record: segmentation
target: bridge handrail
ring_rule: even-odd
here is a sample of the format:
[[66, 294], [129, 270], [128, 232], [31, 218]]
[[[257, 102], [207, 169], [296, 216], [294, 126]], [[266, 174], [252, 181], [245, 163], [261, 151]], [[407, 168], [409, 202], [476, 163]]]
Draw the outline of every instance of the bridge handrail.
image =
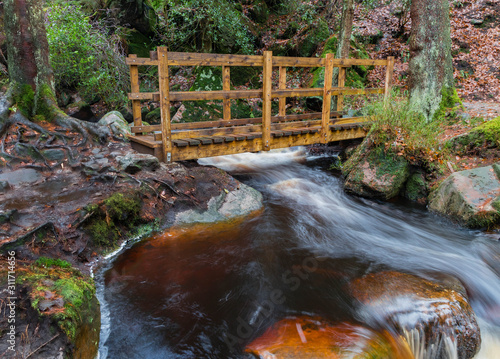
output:
[[[321, 134], [322, 142], [326, 142], [331, 115], [331, 96], [337, 96], [337, 114], [343, 111], [343, 96], [348, 95], [371, 94], [385, 94], [386, 99], [391, 90], [395, 57], [389, 57], [385, 60], [377, 59], [335, 59], [333, 54], [328, 54], [324, 58], [276, 57], [269, 51], [265, 51], [263, 55], [244, 55], [222, 54], [168, 52], [166, 47], [158, 47], [157, 51], [150, 52], [150, 58], [140, 58], [132, 54], [127, 57], [126, 62], [130, 67], [131, 83], [131, 92], [127, 96], [132, 102], [134, 125], [132, 129], [133, 133], [162, 130], [163, 158], [170, 163], [172, 148], [172, 130], [199, 128], [182, 124], [171, 124], [170, 115], [170, 101], [223, 100], [223, 120], [218, 123], [219, 127], [230, 126], [240, 120], [231, 120], [230, 99], [262, 98], [263, 102], [262, 117], [255, 122], [247, 123], [261, 123], [262, 131], [262, 150], [270, 150], [271, 124], [277, 117], [283, 120], [292, 119], [286, 113], [286, 97], [323, 96], [322, 113], [316, 113], [315, 118], [321, 118]], [[170, 66], [222, 66], [223, 82], [223, 89], [216, 91], [197, 91], [169, 92], [169, 70]], [[384, 88], [353, 89], [345, 87], [346, 67], [357, 66], [386, 66], [386, 79]], [[286, 67], [325, 67], [324, 88], [286, 89]], [[252, 66], [263, 67], [263, 88], [255, 90], [230, 90], [230, 70], [231, 66]], [[158, 66], [159, 82], [159, 92], [140, 92], [138, 66]], [[142, 126], [141, 109], [141, 100], [159, 101], [161, 110], [161, 126]], [[272, 89], [272, 71], [274, 67], [279, 68], [279, 80], [277, 89]], [[271, 112], [271, 99], [279, 98], [279, 115], [272, 117]], [[339, 67], [338, 86], [332, 87], [333, 67]]]

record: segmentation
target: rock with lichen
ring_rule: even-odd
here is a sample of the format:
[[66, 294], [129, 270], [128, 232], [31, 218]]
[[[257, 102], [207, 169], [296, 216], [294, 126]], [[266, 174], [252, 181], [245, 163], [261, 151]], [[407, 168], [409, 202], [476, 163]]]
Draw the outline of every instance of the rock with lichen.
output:
[[435, 191], [431, 194], [429, 204], [429, 209], [447, 216], [471, 228], [492, 227], [498, 224], [500, 220], [500, 181], [496, 169], [500, 171], [499, 165], [494, 165], [454, 173], [444, 180]]

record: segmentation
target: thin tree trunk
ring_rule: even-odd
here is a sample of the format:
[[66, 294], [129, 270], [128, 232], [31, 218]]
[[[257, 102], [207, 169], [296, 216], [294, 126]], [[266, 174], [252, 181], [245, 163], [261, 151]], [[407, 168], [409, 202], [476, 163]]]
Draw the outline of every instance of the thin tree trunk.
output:
[[410, 103], [413, 109], [423, 114], [426, 120], [429, 121], [443, 114], [446, 107], [453, 107], [456, 102], [460, 102], [454, 86], [449, 13], [449, 5], [448, 0], [412, 0], [411, 7], [411, 15], [412, 25], [410, 39], [409, 85], [410, 97]]
[[[335, 58], [348, 58], [349, 54], [351, 39], [352, 30], [354, 15], [354, 0], [343, 0], [342, 5], [342, 14], [340, 28], [336, 53]], [[339, 68], [335, 66], [333, 73], [333, 79], [332, 83], [334, 87], [338, 86], [338, 82]], [[336, 108], [337, 104], [337, 97], [334, 97], [332, 103], [333, 108]]]
[[342, 6], [342, 15], [341, 20], [340, 31], [338, 39], [338, 44], [336, 54], [336, 58], [349, 58], [350, 41], [352, 33], [352, 28], [354, 16], [354, 0], [344, 0]]

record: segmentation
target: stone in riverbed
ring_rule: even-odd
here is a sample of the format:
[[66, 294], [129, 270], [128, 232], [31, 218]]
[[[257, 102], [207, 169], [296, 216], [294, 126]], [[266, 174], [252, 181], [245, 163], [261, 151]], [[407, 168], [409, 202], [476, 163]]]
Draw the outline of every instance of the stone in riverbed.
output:
[[389, 199], [398, 195], [410, 173], [408, 162], [401, 157], [393, 155], [388, 155], [379, 151], [374, 150], [365, 155], [365, 157], [355, 165], [347, 175], [344, 188], [348, 191], [364, 197], [371, 197]]
[[[405, 336], [409, 343], [420, 347], [424, 342], [428, 354], [431, 347], [434, 343], [434, 350], [439, 350], [435, 357], [454, 357], [447, 354], [447, 344], [452, 343], [456, 344], [457, 358], [462, 359], [472, 358], [480, 348], [481, 342], [480, 329], [474, 312], [468, 302], [465, 289], [458, 280], [449, 280], [442, 284], [431, 281], [409, 274], [389, 271], [369, 274], [352, 282], [350, 286], [351, 295], [360, 303], [359, 314], [370, 325], [394, 326], [391, 330], [395, 330], [401, 335]], [[415, 340], [419, 335], [423, 342]]]
[[403, 346], [396, 346], [396, 343], [367, 328], [361, 326], [344, 323], [331, 324], [318, 317], [301, 316], [285, 318], [276, 323], [261, 336], [253, 341], [245, 348], [245, 352], [252, 354], [259, 358], [287, 359], [306, 358], [354, 358], [358, 359], [379, 358], [410, 358], [408, 349]]
[[471, 228], [489, 227], [499, 223], [500, 217], [500, 182], [498, 178], [494, 167], [488, 166], [454, 173], [441, 183], [437, 190], [431, 194], [429, 205], [429, 209], [448, 216]]
[[254, 212], [261, 210], [263, 207], [263, 201], [262, 194], [256, 190], [240, 182], [239, 189], [231, 191], [224, 191], [218, 196], [211, 198], [208, 202], [206, 210], [202, 211], [193, 209], [178, 213], [175, 218], [174, 225], [199, 224], [221, 222], [250, 215]]

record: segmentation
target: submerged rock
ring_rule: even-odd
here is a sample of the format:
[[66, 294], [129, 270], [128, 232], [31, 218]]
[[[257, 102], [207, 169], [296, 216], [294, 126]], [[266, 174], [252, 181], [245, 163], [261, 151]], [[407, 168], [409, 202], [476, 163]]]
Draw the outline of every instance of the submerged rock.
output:
[[371, 325], [380, 326], [394, 325], [388, 330], [394, 330], [405, 337], [413, 349], [429, 355], [424, 357], [454, 357], [452, 353], [456, 351], [457, 357], [461, 359], [472, 358], [480, 348], [481, 341], [480, 330], [475, 314], [468, 302], [465, 289], [457, 280], [444, 284], [437, 283], [412, 275], [396, 272], [381, 272], [367, 275], [352, 282], [350, 288], [352, 296], [359, 301], [361, 317]]
[[437, 190], [431, 194], [429, 205], [429, 209], [448, 216], [471, 228], [486, 227], [490, 227], [498, 222], [500, 218], [500, 214], [498, 210], [500, 207], [500, 182], [493, 166], [488, 166], [454, 173], [441, 183]]
[[198, 210], [192, 209], [178, 213], [175, 218], [174, 225], [180, 225], [202, 223], [210, 223], [221, 222], [250, 215], [255, 212], [260, 211], [263, 207], [263, 201], [262, 194], [256, 190], [240, 182], [238, 189], [230, 191], [225, 190], [220, 195], [211, 198], [208, 202], [206, 210]]
[[276, 323], [261, 336], [252, 342], [246, 347], [245, 351], [254, 355], [259, 358], [287, 359], [302, 358], [354, 358], [358, 359], [379, 358], [410, 358], [410, 353], [403, 347], [396, 347], [392, 341], [369, 329], [356, 325], [341, 323], [333, 325], [317, 317], [309, 317], [303, 316], [286, 318]]

